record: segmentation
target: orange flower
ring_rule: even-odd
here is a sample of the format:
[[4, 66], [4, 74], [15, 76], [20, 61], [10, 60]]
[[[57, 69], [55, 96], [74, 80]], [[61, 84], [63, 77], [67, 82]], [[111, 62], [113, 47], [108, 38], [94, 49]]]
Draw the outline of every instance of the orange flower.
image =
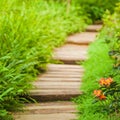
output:
[[99, 82], [101, 86], [109, 86], [113, 81], [113, 79], [111, 78], [106, 78], [108, 79], [102, 78], [102, 80], [101, 78]]
[[111, 78], [107, 78], [106, 81], [109, 86], [113, 81], [113, 79]]
[[106, 84], [105, 82], [105, 78], [101, 78], [99, 82], [101, 84], [99, 85], [103, 85], [102, 86]]
[[98, 98], [101, 100], [105, 100], [106, 98], [107, 97], [103, 94], [101, 94]]
[[99, 97], [101, 95], [102, 91], [100, 90], [94, 90], [93, 94], [97, 97]]
[[102, 92], [102, 90], [94, 90], [94, 95], [101, 100], [105, 100], [106, 98], [106, 97]]

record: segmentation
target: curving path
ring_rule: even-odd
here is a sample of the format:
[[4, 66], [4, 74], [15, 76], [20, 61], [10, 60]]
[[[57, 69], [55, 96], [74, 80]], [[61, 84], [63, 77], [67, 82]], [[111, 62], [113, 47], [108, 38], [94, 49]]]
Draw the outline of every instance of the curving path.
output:
[[43, 74], [38, 76], [38, 79], [33, 83], [35, 87], [31, 92], [31, 97], [37, 99], [38, 103], [31, 104], [27, 104], [24, 113], [16, 113], [15, 118], [15, 120], [71, 120], [76, 119], [76, 115], [77, 111], [76, 112], [75, 106], [70, 100], [71, 98], [79, 96], [83, 92], [79, 90], [82, 82], [82, 76], [84, 71], [82, 66], [78, 65], [77, 66], [77, 62], [83, 61], [87, 59], [87, 53], [88, 45], [95, 40], [96, 34], [97, 36], [97, 31], [101, 29], [101, 25], [90, 25], [86, 30], [86, 32], [79, 33], [69, 36], [66, 41], [66, 44], [54, 50], [53, 57], [54, 60], [58, 60], [64, 63], [65, 64], [49, 64], [47, 68], [48, 68], [47, 71]]

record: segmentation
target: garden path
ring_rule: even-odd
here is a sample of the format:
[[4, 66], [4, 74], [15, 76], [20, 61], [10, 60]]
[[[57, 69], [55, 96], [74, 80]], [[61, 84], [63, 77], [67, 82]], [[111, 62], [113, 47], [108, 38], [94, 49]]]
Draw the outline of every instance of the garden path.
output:
[[43, 74], [38, 76], [38, 79], [33, 83], [35, 87], [31, 92], [31, 97], [37, 99], [38, 103], [26, 105], [25, 112], [23, 113], [18, 113], [18, 115], [15, 115], [15, 120], [72, 120], [76, 118], [76, 112], [75, 105], [71, 102], [70, 101], [71, 98], [79, 96], [82, 92], [80, 89], [82, 78], [81, 80], [84, 71], [82, 66], [78, 65], [77, 66], [77, 62], [86, 60], [87, 58], [87, 53], [88, 45], [95, 40], [96, 34], [97, 36], [97, 32], [101, 27], [101, 25], [90, 25], [86, 30], [86, 32], [74, 34], [68, 37], [66, 41], [66, 44], [54, 50], [53, 57], [54, 60], [58, 60], [64, 63], [65, 64], [49, 64], [47, 67], [47, 71]]

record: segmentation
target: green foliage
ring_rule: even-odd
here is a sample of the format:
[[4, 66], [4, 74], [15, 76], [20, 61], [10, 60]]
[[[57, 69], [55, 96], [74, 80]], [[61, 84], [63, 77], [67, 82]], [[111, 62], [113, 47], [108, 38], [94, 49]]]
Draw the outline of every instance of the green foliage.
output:
[[111, 71], [113, 67], [113, 62], [110, 58], [108, 54], [109, 48], [107, 44], [105, 44], [104, 39], [100, 37], [102, 36], [100, 35], [95, 42], [90, 45], [88, 52], [89, 59], [88, 60], [84, 62], [83, 67], [84, 65], [85, 71], [86, 71], [83, 79], [84, 79], [86, 84], [83, 84], [83, 89], [88, 90], [85, 92], [91, 91], [91, 93], [94, 89], [93, 85], [94, 86], [97, 87], [97, 82], [94, 82], [98, 79], [106, 75], [107, 78], [107, 76], [109, 71]]
[[108, 10], [104, 16], [103, 20], [105, 25], [107, 26], [104, 27], [105, 35], [106, 35], [105, 38], [106, 42], [110, 47], [111, 51], [110, 49], [109, 54], [111, 57], [112, 58], [115, 60], [114, 68], [120, 70], [120, 17], [119, 19], [120, 15], [120, 3], [118, 3], [116, 8], [115, 9], [114, 15], [113, 13], [112, 16]]
[[[66, 36], [71, 33], [84, 30], [86, 25], [84, 21], [88, 18], [80, 15], [74, 5], [75, 4], [71, 5], [70, 12], [66, 14], [66, 3], [62, 3], [50, 1], [49, 2], [42, 0], [34, 0], [36, 1], [28, 0], [1, 0], [0, 3], [0, 60], [0, 115], [0, 119], [4, 120], [9, 120], [13, 119], [8, 115], [15, 110], [20, 110], [23, 103], [26, 100], [20, 96], [28, 93], [28, 90], [32, 88], [31, 83], [35, 78], [38, 73], [39, 73], [41, 69], [45, 69], [47, 63], [51, 62], [51, 54], [54, 47], [61, 45], [64, 41]], [[78, 8], [82, 11], [80, 7]]]
[[85, 14], [89, 14], [88, 15], [93, 21], [94, 23], [97, 19], [97, 22], [99, 19], [100, 21], [104, 13], [107, 9], [111, 11], [112, 12], [113, 12], [115, 5], [119, 0], [103, 0], [105, 1], [101, 0], [76, 0], [78, 5], [79, 3], [82, 7], [83, 6]]
[[[83, 87], [82, 87], [85, 94], [81, 97], [81, 96], [75, 101], [79, 104], [78, 108], [80, 112], [79, 114], [80, 118], [79, 119], [85, 120], [89, 119], [105, 120], [119, 120], [119, 118], [120, 114], [118, 112], [120, 108], [119, 101], [119, 97], [120, 97], [119, 93], [120, 85], [119, 87], [120, 81], [120, 73], [119, 64], [120, 46], [120, 42], [119, 38], [120, 34], [120, 4], [119, 2], [116, 8], [115, 7], [115, 11], [112, 15], [108, 10], [104, 15], [104, 20], [103, 18], [104, 26], [99, 36], [96, 41], [92, 44], [90, 45], [89, 52], [89, 58], [84, 64], [85, 70], [85, 74], [83, 78], [84, 82], [83, 83]], [[98, 102], [95, 104], [93, 104], [93, 91], [99, 88], [104, 94], [102, 95], [106, 95], [106, 100], [102, 102]], [[109, 87], [105, 86], [100, 87], [98, 84], [98, 80], [102, 77], [103, 78], [113, 77], [114, 81]], [[109, 114], [108, 116], [108, 113], [111, 113], [114, 112], [113, 114]], [[100, 96], [96, 98], [98, 99]]]
[[101, 78], [99, 82], [100, 86], [99, 86], [98, 90], [94, 90], [95, 100], [94, 102], [97, 103], [95, 102], [100, 102], [101, 106], [99, 107], [102, 107], [103, 111], [109, 114], [113, 113], [117, 113], [115, 114], [119, 113], [120, 109], [120, 84], [115, 81], [111, 78], [110, 77], [108, 78]]
[[109, 48], [107, 44], [104, 41], [103, 33], [101, 33], [98, 37], [95, 42], [91, 44], [88, 51], [89, 59], [86, 61], [85, 61], [83, 65], [85, 69], [85, 73], [83, 79], [82, 89], [84, 93], [84, 95], [79, 97], [74, 101], [78, 104], [79, 116], [78, 120], [86, 120], [90, 119], [97, 120], [114, 120], [113, 118], [115, 117], [116, 120], [118, 119], [113, 115], [114, 116], [107, 116], [107, 113], [103, 112], [102, 113], [102, 108], [101, 108], [99, 103], [93, 104], [93, 91], [99, 87], [98, 83], [98, 79], [100, 79], [102, 77], [109, 77], [109, 75], [113, 68], [113, 59], [112, 61], [108, 54]]

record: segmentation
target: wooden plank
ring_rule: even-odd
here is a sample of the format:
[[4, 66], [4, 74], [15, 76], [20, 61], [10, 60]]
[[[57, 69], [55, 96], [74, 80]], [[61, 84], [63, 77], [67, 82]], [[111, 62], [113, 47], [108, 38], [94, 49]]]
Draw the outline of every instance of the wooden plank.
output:
[[[56, 89], [57, 90], [64, 89], [68, 90], [71, 89], [75, 90], [73, 89], [79, 89], [80, 85], [79, 87], [80, 84], [72, 84], [74, 85], [69, 84], [69, 81], [67, 86], [67, 83], [66, 85], [62, 84], [56, 85], [41, 85], [40, 83], [40, 85], [36, 83], [35, 85], [34, 83], [35, 88], [33, 89], [42, 89], [40, 90], [47, 89], [47, 90], [50, 89]], [[57, 82], [60, 83], [62, 82]], [[79, 83], [78, 81], [77, 83]]]
[[97, 32], [102, 28], [102, 24], [98, 24], [94, 25], [89, 25], [86, 29], [86, 31], [91, 32]]
[[68, 90], [71, 90], [79, 89], [79, 86], [71, 86], [73, 85], [67, 86], [59, 86], [59, 89], [58, 86], [52, 86], [54, 87], [50, 86], [41, 86], [37, 85], [37, 87], [36, 85], [34, 89], [37, 90], [35, 89], [40, 89], [41, 91], [46, 89], [49, 90], [56, 90], [54, 91], [62, 89], [70, 91]]
[[86, 60], [87, 58], [86, 57], [82, 57], [82, 55], [80, 59], [76, 59], [74, 56], [74, 58], [70, 58], [69, 61], [66, 57], [66, 59], [63, 57], [60, 58], [60, 56], [57, 57], [53, 59], [56, 60], [60, 59], [58, 60], [66, 64], [77, 64], [78, 62], [82, 62]]
[[83, 72], [84, 70], [82, 66], [78, 65], [74, 65], [62, 64], [49, 64], [47, 67], [47, 71], [50, 72], [63, 72], [61, 73], [66, 72]]
[[[30, 95], [30, 96], [36, 100], [36, 101], [40, 102], [44, 101], [43, 102], [47, 101], [45, 102], [50, 101], [66, 101], [71, 100], [71, 98], [77, 97], [82, 94], [82, 91], [79, 91], [79, 89], [54, 89], [56, 90], [52, 89], [43, 90], [39, 89], [34, 89], [36, 90], [31, 90]], [[30, 97], [26, 96], [24, 97], [28, 98]]]
[[60, 69], [56, 68], [57, 69], [49, 69], [48, 72], [80, 72], [78, 73], [83, 72], [83, 69], [68, 69], [70, 68], [66, 69], [68, 68], [64, 69]]
[[37, 97], [41, 96], [54, 95], [58, 96], [61, 95], [65, 96], [66, 95], [70, 95], [68, 96], [75, 95], [80, 95], [81, 93], [82, 92], [78, 90], [80, 89], [69, 90], [68, 88], [67, 90], [63, 89], [54, 89], [56, 90], [52, 89], [46, 89], [48, 90], [44, 89], [46, 90], [40, 89], [34, 89], [36, 90], [31, 90], [30, 93], [30, 95], [34, 95], [32, 96], [37, 95], [39, 96]]
[[59, 109], [59, 106], [74, 106], [74, 108], [76, 104], [74, 102], [68, 101], [57, 101], [53, 102], [46, 102], [36, 103], [32, 104], [34, 103], [26, 104], [26, 108], [25, 109], [29, 108], [30, 106], [30, 108], [33, 107], [40, 106], [41, 107], [45, 107], [45, 108], [49, 106], [50, 107], [58, 106]]
[[44, 78], [40, 78], [34, 82], [44, 81], [48, 81], [48, 82], [52, 81], [53, 83], [53, 81], [57, 82], [55, 81], [60, 82], [64, 82], [62, 81], [67, 82], [73, 82], [71, 81], [76, 82], [80, 82], [82, 80], [79, 78], [64, 78], [60, 77], [62, 78], [57, 77], [59, 78], [56, 78], [52, 77], [54, 78], [46, 77]]
[[60, 68], [58, 69], [62, 68], [66, 69], [66, 68], [70, 69], [74, 69], [72, 68], [77, 69], [78, 68], [79, 69], [83, 69], [83, 67], [79, 65], [72, 65], [60, 64], [48, 64], [47, 66], [49, 70], [49, 68], [52, 69]]
[[63, 74], [55, 73], [57, 74], [45, 73], [47, 74], [43, 74], [39, 77], [42, 78], [47, 78], [45, 77], [50, 78], [57, 78], [55, 77], [59, 78], [57, 77], [62, 78], [80, 78], [84, 75], [79, 73], [80, 74], [72, 74], [74, 73], [68, 74]]
[[57, 102], [59, 101], [55, 102], [47, 102], [41, 103], [43, 102], [39, 103], [27, 104], [26, 105], [24, 108], [24, 113], [22, 112], [18, 112], [14, 114], [20, 114], [18, 115], [23, 114], [29, 114], [31, 113], [34, 114], [32, 113], [37, 114], [45, 114], [60, 113], [75, 113], [76, 111], [75, 106], [76, 105], [71, 102], [65, 101], [67, 102], [61, 101]]
[[87, 59], [87, 51], [88, 47], [86, 45], [82, 45], [82, 46], [70, 44], [67, 44], [59, 48], [56, 48], [54, 54], [53, 53], [53, 58], [54, 60], [58, 60], [63, 62], [67, 64], [74, 64], [79, 61], [83, 61]]
[[[65, 105], [63, 106], [71, 105], [75, 106], [76, 104], [74, 102], [68, 101], [57, 101], [55, 102], [46, 102], [36, 103], [37, 105], [44, 106], [62, 106]], [[27, 104], [27, 106], [31, 105], [29, 106], [34, 106], [34, 104]]]
[[41, 82], [35, 82], [32, 84], [39, 87], [46, 86], [58, 86], [56, 87], [63, 86], [70, 86], [68, 85], [79, 86], [80, 84], [80, 82], [56, 82], [58, 81], [54, 82], [50, 82], [46, 81], [48, 82], [44, 81], [39, 81]]
[[50, 86], [34, 86], [36, 87], [31, 90], [42, 90], [40, 91], [46, 90], [50, 90], [51, 91], [52, 90], [54, 92], [58, 90], [61, 91], [59, 90], [64, 89], [66, 92], [66, 90], [69, 91], [79, 90], [80, 86], [77, 86], [73, 85], [75, 86], [69, 85], [71, 86], [59, 86], [59, 89], [58, 86], [52, 86], [54, 87]]
[[42, 74], [37, 77], [40, 78], [40, 77], [43, 78], [48, 76], [49, 77], [53, 76], [53, 77], [57, 76], [55, 77], [62, 76], [63, 76], [64, 79], [64, 76], [69, 77], [75, 76], [75, 75], [80, 77], [83, 76], [83, 72], [69, 71], [71, 72], [67, 71], [63, 72], [65, 71], [61, 72], [63, 71], [58, 71], [54, 72], [56, 71], [50, 71], [52, 72], [47, 72]]
[[[59, 69], [57, 68], [55, 69], [51, 69], [50, 71], [50, 69], [45, 72], [45, 74], [72, 74], [70, 73], [75, 74], [81, 74], [85, 71], [82, 69], [68, 69], [70, 68], [66, 69], [68, 68], [64, 69], [65, 68], [61, 69], [63, 68]], [[43, 74], [44, 74], [44, 73], [43, 72]]]
[[55, 114], [46, 114], [48, 115], [44, 114], [35, 114], [23, 115], [19, 115], [15, 116], [15, 120], [72, 120], [76, 118], [76, 115], [72, 113], [57, 113]]
[[81, 45], [87, 45], [91, 43], [95, 40], [97, 33], [98, 32], [81, 32], [83, 33], [79, 33], [69, 36], [67, 39], [67, 43]]
[[43, 114], [59, 113], [75, 113], [76, 111], [75, 106], [76, 105], [70, 102], [48, 102], [46, 103], [42, 103], [32, 104], [26, 105], [25, 112], [26, 113], [27, 112], [28, 113]]
[[57, 88], [57, 89], [62, 88], [67, 88], [71, 87], [76, 88], [77, 87], [78, 88], [81, 84], [81, 82], [72, 82], [74, 81], [68, 82], [63, 82], [65, 81], [61, 82], [53, 81], [54, 82], [50, 82], [46, 81], [48, 82], [44, 81], [39, 81], [41, 82], [35, 82], [32, 84], [36, 87], [34, 88], [47, 88], [45, 89], [50, 88], [54, 88], [52, 89]]

